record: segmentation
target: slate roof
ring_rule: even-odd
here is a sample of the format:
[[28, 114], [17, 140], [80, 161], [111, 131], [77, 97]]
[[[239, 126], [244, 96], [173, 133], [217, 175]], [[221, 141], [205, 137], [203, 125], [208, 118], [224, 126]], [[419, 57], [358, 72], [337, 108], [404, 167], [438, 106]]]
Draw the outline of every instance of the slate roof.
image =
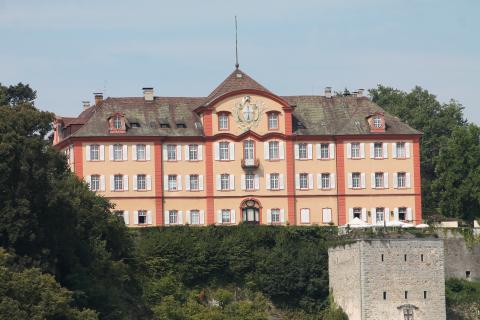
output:
[[[83, 111], [78, 118], [63, 118], [64, 126], [71, 124], [85, 124], [71, 136], [85, 137], [102, 136], [118, 136], [118, 134], [110, 134], [107, 123], [107, 119], [116, 112], [124, 113], [127, 123], [127, 132], [121, 136], [204, 136], [199, 116], [194, 110], [202, 106], [206, 106], [218, 97], [237, 90], [250, 89], [272, 93], [241, 70], [236, 69], [214, 90], [206, 97], [155, 97], [153, 101], [145, 101], [143, 97], [107, 98], [97, 105]], [[336, 96], [329, 98], [322, 96], [279, 96], [293, 107], [293, 122], [294, 133], [298, 135], [354, 135], [371, 134], [366, 118], [376, 112], [384, 112], [386, 127], [385, 134], [422, 134], [385, 111], [366, 97], [345, 96]], [[160, 128], [160, 123], [168, 123], [171, 128]], [[130, 123], [138, 123], [140, 128], [132, 128]], [[187, 128], [177, 128], [177, 123], [183, 123]]]

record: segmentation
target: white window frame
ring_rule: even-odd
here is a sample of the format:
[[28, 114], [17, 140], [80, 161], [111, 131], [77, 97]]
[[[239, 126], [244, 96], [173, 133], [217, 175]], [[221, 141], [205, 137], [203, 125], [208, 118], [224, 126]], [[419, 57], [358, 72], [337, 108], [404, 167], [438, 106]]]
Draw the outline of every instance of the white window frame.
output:
[[[406, 207], [399, 207], [398, 210], [398, 220], [401, 221], [407, 221], [407, 214], [408, 208]], [[400, 218], [400, 215], [403, 213], [400, 211], [404, 211], [403, 214], [403, 219]]]
[[227, 224], [231, 223], [232, 219], [231, 218], [231, 210], [229, 209], [221, 209], [222, 224]]
[[219, 147], [219, 160], [223, 161], [227, 161], [230, 160], [229, 149], [230, 151], [230, 142], [224, 141], [220, 141], [219, 144], [218, 149]]
[[200, 225], [201, 223], [200, 210], [194, 209], [195, 210], [190, 210], [189, 215], [190, 213], [190, 224], [195, 225]]
[[270, 160], [279, 160], [280, 158], [280, 142], [278, 141], [269, 141], [268, 146], [269, 161]]
[[350, 144], [351, 152], [351, 158], [354, 159], [361, 159], [361, 146], [359, 142], [353, 142]]
[[381, 128], [382, 126], [382, 119], [379, 115], [375, 115], [377, 116], [374, 116], [373, 120], [373, 124], [375, 128]]
[[308, 190], [309, 188], [309, 174], [307, 173], [300, 173], [299, 176], [299, 189], [304, 190]]
[[[147, 218], [148, 213], [147, 210], [138, 210], [137, 214], [138, 220], [138, 225], [144, 225], [148, 224], [148, 216]], [[141, 219], [142, 217], [144, 221], [142, 222], [141, 223]]]
[[166, 176], [168, 177], [167, 186], [168, 184], [168, 191], [177, 191], [179, 190], [178, 185], [178, 176], [176, 175], [170, 175]]
[[321, 189], [330, 189], [331, 187], [331, 177], [330, 173], [321, 173]]
[[219, 130], [229, 130], [229, 117], [228, 113], [222, 112], [218, 114], [219, 127], [218, 125]]
[[136, 183], [137, 181], [136, 189], [142, 191], [146, 191], [147, 189], [147, 175], [143, 174], [140, 174], [136, 176]]
[[327, 224], [332, 222], [332, 209], [330, 208], [322, 208], [322, 223]]
[[223, 191], [229, 191], [230, 189], [230, 174], [221, 174], [220, 177], [220, 190]]
[[136, 160], [139, 161], [144, 161], [147, 159], [146, 154], [146, 150], [147, 148], [145, 144], [137, 144], [135, 149], [136, 153]]
[[406, 153], [407, 144], [404, 142], [397, 142], [395, 148], [396, 146], [396, 158], [401, 159], [406, 159], [407, 157], [407, 151]]
[[303, 160], [307, 160], [308, 158], [308, 144], [306, 143], [299, 143], [298, 146], [298, 159]]
[[100, 145], [96, 144], [92, 144], [91, 146], [90, 144], [90, 160], [93, 161], [99, 161], [100, 159], [100, 149], [101, 149]]
[[93, 191], [100, 191], [101, 187], [101, 176], [99, 175], [92, 175], [90, 178], [90, 190]]
[[188, 160], [193, 161], [198, 161], [199, 157], [198, 156], [199, 149], [198, 144], [191, 144], [189, 145], [188, 146]]
[[165, 160], [170, 161], [176, 161], [177, 159], [177, 145], [173, 144], [167, 144], [166, 147], [167, 153], [166, 151], [167, 159]]
[[385, 174], [382, 172], [375, 172], [374, 175], [375, 175], [374, 188], [379, 189], [381, 189], [385, 187]]
[[274, 130], [279, 129], [279, 116], [277, 112], [272, 112], [268, 113], [268, 129], [270, 130]]
[[197, 174], [193, 174], [189, 176], [189, 190], [192, 191], [199, 191], [200, 189], [200, 176]]
[[255, 185], [255, 174], [251, 173], [247, 173], [246, 175], [245, 173], [245, 190], [249, 191], [256, 190]]
[[270, 175], [270, 189], [273, 190], [280, 190], [280, 174], [278, 173], [273, 173], [271, 174]]
[[374, 158], [377, 159], [383, 159], [384, 157], [384, 153], [383, 149], [385, 146], [380, 142], [376, 142], [373, 144], [374, 150]]
[[[353, 172], [352, 175], [352, 189], [358, 189], [362, 188], [361, 173], [359, 172]], [[356, 180], [358, 180], [358, 185], [355, 184]], [[358, 179], [355, 178], [358, 176]]]
[[277, 224], [281, 223], [281, 210], [278, 208], [274, 208], [270, 210], [271, 218], [272, 225], [273, 224]]
[[113, 160], [116, 161], [123, 161], [123, 145], [121, 144], [114, 144], [113, 147]]
[[376, 209], [375, 207], [375, 220], [377, 224], [382, 223], [385, 221], [385, 217], [386, 211], [385, 213], [385, 208], [381, 207], [377, 207]]
[[113, 125], [114, 129], [121, 129], [122, 127], [122, 121], [121, 116], [117, 115], [116, 115], [113, 120]]
[[303, 224], [309, 224], [310, 222], [310, 209], [308, 208], [301, 208], [300, 211], [300, 223]]
[[353, 210], [353, 218], [357, 217], [355, 216], [358, 215], [358, 218], [361, 219], [362, 219], [362, 208], [358, 207], [354, 207]]
[[330, 144], [328, 143], [321, 143], [320, 146], [320, 159], [330, 159], [330, 151], [329, 153]]
[[115, 176], [114, 174], [114, 191], [123, 191], [124, 189], [124, 176], [120, 174], [116, 174]]
[[179, 223], [178, 214], [179, 214], [178, 210], [168, 210], [168, 220], [169, 224], [177, 224]]
[[407, 173], [405, 172], [398, 172], [397, 175], [397, 188], [406, 188], [407, 186]]

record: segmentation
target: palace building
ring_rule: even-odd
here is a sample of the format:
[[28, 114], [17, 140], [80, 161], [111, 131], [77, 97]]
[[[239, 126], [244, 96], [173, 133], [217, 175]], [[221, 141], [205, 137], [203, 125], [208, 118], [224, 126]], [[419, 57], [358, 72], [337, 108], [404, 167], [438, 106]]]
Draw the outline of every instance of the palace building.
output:
[[115, 205], [114, 214], [121, 215], [129, 226], [236, 224], [243, 222], [267, 224], [314, 225], [344, 225], [357, 218], [375, 226], [401, 222], [420, 223], [422, 218], [421, 204], [419, 132], [386, 112], [363, 95], [363, 89], [348, 96], [334, 96], [328, 87], [324, 96], [280, 96], [270, 91], [237, 68], [214, 90], [206, 97], [155, 97], [153, 88], [143, 88], [143, 97], [103, 98], [103, 94], [95, 94], [95, 104], [84, 103], [84, 109], [77, 118], [57, 117], [54, 126], [54, 145], [65, 153], [71, 169], [89, 184], [90, 189], [110, 199]]

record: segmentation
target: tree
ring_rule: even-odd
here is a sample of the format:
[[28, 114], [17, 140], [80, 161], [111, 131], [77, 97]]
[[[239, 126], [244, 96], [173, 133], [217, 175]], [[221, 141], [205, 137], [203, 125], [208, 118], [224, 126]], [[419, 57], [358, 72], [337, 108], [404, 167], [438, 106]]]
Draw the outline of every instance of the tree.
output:
[[38, 267], [42, 272], [54, 275], [61, 285], [73, 291], [74, 304], [82, 308], [89, 308], [97, 310], [103, 319], [130, 319], [143, 318], [144, 311], [140, 300], [141, 292], [134, 278], [132, 259], [132, 242], [127, 229], [121, 221], [110, 213], [111, 206], [107, 200], [96, 195], [88, 189], [87, 185], [71, 173], [67, 166], [65, 157], [52, 147], [47, 138], [52, 128], [53, 114], [37, 110], [29, 100], [35, 96], [29, 87], [20, 84], [7, 90], [2, 86], [2, 97], [7, 96], [7, 105], [0, 106], [0, 188], [0, 243], [7, 251], [16, 253], [18, 266], [23, 268]]
[[421, 141], [421, 161], [423, 210], [427, 215], [433, 212], [441, 212], [445, 213], [448, 211], [440, 208], [438, 193], [432, 188], [433, 183], [437, 178], [438, 170], [435, 169], [435, 160], [439, 153], [442, 146], [456, 128], [465, 126], [467, 122], [463, 114], [463, 106], [453, 100], [448, 103], [441, 104], [434, 95], [423, 89], [417, 86], [409, 93], [389, 87], [379, 85], [377, 88], [369, 90], [372, 101], [376, 103], [386, 111], [398, 117], [409, 125], [423, 133]]

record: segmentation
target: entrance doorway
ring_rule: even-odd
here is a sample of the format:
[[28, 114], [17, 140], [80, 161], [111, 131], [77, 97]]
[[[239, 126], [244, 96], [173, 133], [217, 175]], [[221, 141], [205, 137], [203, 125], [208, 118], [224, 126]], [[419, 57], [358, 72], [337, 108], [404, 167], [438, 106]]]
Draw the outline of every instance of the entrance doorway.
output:
[[256, 200], [252, 199], [248, 199], [244, 201], [243, 201], [241, 206], [242, 216], [242, 221], [243, 223], [254, 224], [259, 224], [260, 222], [260, 206]]

